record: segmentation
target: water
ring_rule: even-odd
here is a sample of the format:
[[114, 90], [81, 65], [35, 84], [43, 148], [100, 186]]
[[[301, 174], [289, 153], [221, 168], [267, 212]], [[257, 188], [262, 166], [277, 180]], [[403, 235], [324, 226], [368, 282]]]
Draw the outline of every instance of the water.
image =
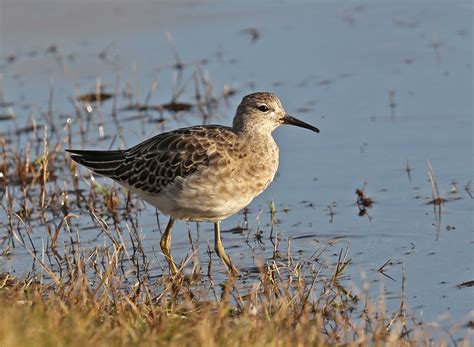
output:
[[[117, 4], [99, 20], [93, 12], [85, 12], [95, 24], [89, 27], [79, 20], [83, 7], [69, 3], [47, 13], [45, 4], [31, 12], [30, 27], [42, 22], [46, 13], [51, 17], [43, 32], [34, 28], [18, 28], [19, 4], [7, 3], [3, 5], [0, 71], [3, 76], [4, 100], [14, 102], [15, 120], [0, 122], [1, 133], [29, 123], [32, 118], [45, 125], [40, 113], [47, 111], [50, 84], [54, 86], [54, 112], [72, 118], [74, 132], [78, 131], [73, 108], [67, 97], [93, 91], [97, 78], [113, 93], [116, 79], [130, 82], [139, 100], [143, 101], [153, 80], [157, 79], [158, 87], [149, 104], [169, 101], [176, 72], [165, 67], [174, 64], [173, 49], [163, 34], [169, 32], [183, 63], [209, 60], [201, 69], [208, 71], [215, 90], [221, 90], [228, 82], [238, 93], [219, 108], [215, 122], [229, 124], [241, 96], [256, 90], [270, 90], [279, 95], [289, 113], [320, 128], [319, 135], [298, 128], [281, 127], [274, 133], [281, 150], [281, 163], [277, 177], [271, 186], [251, 203], [248, 218], [251, 235], [223, 232], [224, 245], [238, 266], [243, 269], [255, 267], [256, 258], [271, 259], [273, 252], [270, 236], [269, 202], [274, 201], [280, 222], [276, 227], [281, 237], [280, 248], [285, 252], [290, 238], [291, 249], [305, 259], [321, 247], [330, 246], [325, 254], [327, 263], [336, 262], [339, 250], [348, 247], [352, 263], [349, 273], [353, 285], [362, 288], [362, 278], [367, 278], [376, 294], [381, 287], [395, 308], [400, 299], [403, 267], [407, 278], [405, 297], [417, 316], [425, 320], [437, 320], [447, 312], [452, 321], [465, 325], [473, 308], [474, 297], [472, 287], [459, 289], [456, 285], [473, 280], [473, 199], [465, 189], [474, 178], [473, 169], [472, 3], [376, 2], [336, 4], [331, 2], [252, 3], [153, 4], [147, 12], [123, 3]], [[202, 223], [198, 234], [195, 224], [176, 223], [173, 239], [174, 256], [178, 261], [190, 252], [188, 227], [200, 251], [199, 259], [205, 264], [209, 261], [205, 252], [213, 236], [211, 224]], [[159, 237], [154, 209], [148, 208], [141, 213], [140, 224], [147, 252], [157, 252]], [[426, 159], [431, 161], [436, 174], [441, 196], [449, 200], [442, 206], [441, 223], [436, 226]], [[111, 103], [104, 103], [102, 112], [106, 122], [106, 138], [99, 141], [95, 125], [85, 144], [89, 148], [108, 148], [115, 132], [109, 118]], [[162, 130], [160, 126], [146, 126], [144, 133], [138, 121], [123, 122], [127, 146]], [[367, 216], [358, 216], [355, 190], [365, 185], [365, 193], [375, 201]], [[19, 249], [3, 267], [20, 273], [28, 268], [28, 257]], [[179, 101], [191, 101], [195, 92], [192, 81], [193, 66], [183, 71], [186, 87]], [[202, 122], [195, 112], [179, 116], [179, 122], [165, 123], [164, 130]], [[223, 229], [228, 230], [244, 223], [244, 216], [240, 214], [223, 221]], [[255, 43], [243, 29], [256, 28], [261, 35]], [[98, 235], [93, 222], [86, 220], [91, 229], [84, 232], [84, 239]], [[44, 52], [52, 44], [56, 45], [62, 60]], [[254, 240], [257, 227], [262, 233], [263, 246]], [[390, 259], [384, 270], [393, 280], [376, 271]], [[29, 138], [28, 134], [19, 139], [19, 147]], [[108, 47], [105, 62], [98, 57]], [[34, 240], [43, 238], [40, 226]], [[9, 64], [6, 57], [15, 55], [16, 60]], [[121, 117], [138, 113], [121, 111]], [[457, 187], [457, 193], [451, 193], [454, 181]], [[407, 160], [412, 171], [406, 172]], [[119, 106], [127, 106], [122, 98]], [[161, 225], [167, 221], [160, 215]], [[328, 204], [334, 213], [331, 219]]]

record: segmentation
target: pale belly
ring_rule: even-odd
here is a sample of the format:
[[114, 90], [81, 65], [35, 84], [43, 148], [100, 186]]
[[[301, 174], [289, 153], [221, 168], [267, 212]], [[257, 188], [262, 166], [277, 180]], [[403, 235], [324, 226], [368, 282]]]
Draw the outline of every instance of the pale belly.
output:
[[232, 172], [224, 171], [218, 174], [211, 171], [207, 172], [202, 172], [194, 177], [183, 179], [167, 187], [157, 194], [148, 194], [142, 191], [136, 191], [139, 197], [151, 204], [163, 213], [177, 219], [197, 221], [209, 221], [213, 222], [222, 220], [238, 212], [244, 208], [258, 195], [266, 189], [273, 179], [278, 165], [278, 161], [274, 166], [264, 172], [259, 170], [256, 174], [247, 170], [240, 171], [234, 174]]
[[209, 221], [213, 222], [222, 220], [238, 212], [248, 205], [254, 198], [242, 197], [230, 199], [224, 199], [220, 198], [209, 200], [205, 194], [201, 195], [201, 198], [187, 199], [183, 196], [178, 199], [171, 193], [167, 193], [151, 196], [147, 194], [139, 193], [138, 195], [144, 200], [154, 206], [164, 214], [180, 220], [201, 221]]

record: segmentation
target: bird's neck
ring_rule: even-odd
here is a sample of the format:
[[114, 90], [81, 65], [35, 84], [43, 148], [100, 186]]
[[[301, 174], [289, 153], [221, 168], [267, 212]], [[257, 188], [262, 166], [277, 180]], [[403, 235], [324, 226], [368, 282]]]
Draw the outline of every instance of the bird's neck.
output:
[[253, 130], [237, 132], [239, 137], [242, 147], [246, 149], [250, 156], [255, 157], [256, 160], [269, 156], [273, 157], [278, 155], [278, 148], [274, 139], [271, 131], [262, 131], [262, 129], [257, 130], [255, 129], [251, 129]]
[[241, 126], [235, 127], [234, 125], [234, 129], [239, 136], [246, 139], [254, 141], [267, 141], [271, 139], [273, 140], [272, 133], [274, 128], [269, 125], [265, 124], [263, 125], [257, 126], [253, 124], [249, 125], [250, 124], [242, 124]]

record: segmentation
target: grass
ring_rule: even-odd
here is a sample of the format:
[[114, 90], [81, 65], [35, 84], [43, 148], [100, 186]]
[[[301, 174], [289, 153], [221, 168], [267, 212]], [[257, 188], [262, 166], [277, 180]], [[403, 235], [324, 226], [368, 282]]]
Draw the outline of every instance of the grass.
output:
[[[212, 346], [216, 345], [229, 346], [255, 345], [300, 346], [335, 344], [354, 345], [388, 345], [397, 346], [430, 345], [430, 330], [424, 325], [416, 322], [401, 310], [393, 314], [387, 314], [383, 306], [365, 302], [361, 311], [354, 316], [355, 307], [359, 304], [359, 298], [333, 280], [326, 281], [313, 274], [313, 280], [309, 282], [299, 273], [275, 264], [261, 269], [260, 279], [247, 290], [238, 289], [230, 279], [223, 286], [219, 296], [215, 296], [215, 288], [206, 288], [199, 279], [181, 276], [159, 278], [155, 283], [137, 282], [127, 289], [122, 288], [121, 277], [115, 273], [120, 264], [111, 262], [107, 270], [93, 280], [77, 267], [68, 276], [69, 280], [60, 284], [41, 284], [34, 278], [20, 281], [5, 275], [1, 280], [0, 301], [0, 345], [5, 346], [41, 346], [64, 345], [72, 346], [131, 345], [165, 345], [170, 346], [195, 345]], [[90, 284], [99, 280], [97, 285]]]

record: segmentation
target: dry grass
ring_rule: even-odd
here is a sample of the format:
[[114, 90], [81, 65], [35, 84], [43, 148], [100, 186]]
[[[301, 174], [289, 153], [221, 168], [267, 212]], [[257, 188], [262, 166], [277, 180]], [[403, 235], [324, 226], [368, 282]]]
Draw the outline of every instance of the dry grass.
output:
[[[400, 311], [387, 315], [383, 306], [364, 302], [360, 313], [353, 314], [359, 299], [333, 280], [326, 281], [315, 274], [311, 283], [299, 276], [297, 270], [291, 272], [276, 265], [263, 269], [260, 277], [251, 288], [243, 290], [233, 285], [232, 279], [225, 283], [219, 296], [214, 298], [215, 288], [205, 288], [199, 278], [190, 279], [180, 276], [159, 278], [155, 283], [137, 282], [127, 289], [122, 289], [121, 277], [115, 274], [118, 264], [111, 263], [102, 277], [92, 280], [77, 268], [66, 283], [45, 285], [39, 284], [32, 278], [22, 281], [7, 277], [2, 278], [0, 294], [0, 345], [5, 346], [18, 346], [35, 345], [40, 346], [63, 345], [73, 346], [96, 345], [203, 345], [207, 346], [220, 345], [230, 346], [257, 345], [301, 346], [334, 344], [357, 345], [391, 345], [395, 346], [430, 345], [430, 330], [408, 318], [401, 307]], [[101, 281], [95, 285], [90, 284], [96, 281]]]

